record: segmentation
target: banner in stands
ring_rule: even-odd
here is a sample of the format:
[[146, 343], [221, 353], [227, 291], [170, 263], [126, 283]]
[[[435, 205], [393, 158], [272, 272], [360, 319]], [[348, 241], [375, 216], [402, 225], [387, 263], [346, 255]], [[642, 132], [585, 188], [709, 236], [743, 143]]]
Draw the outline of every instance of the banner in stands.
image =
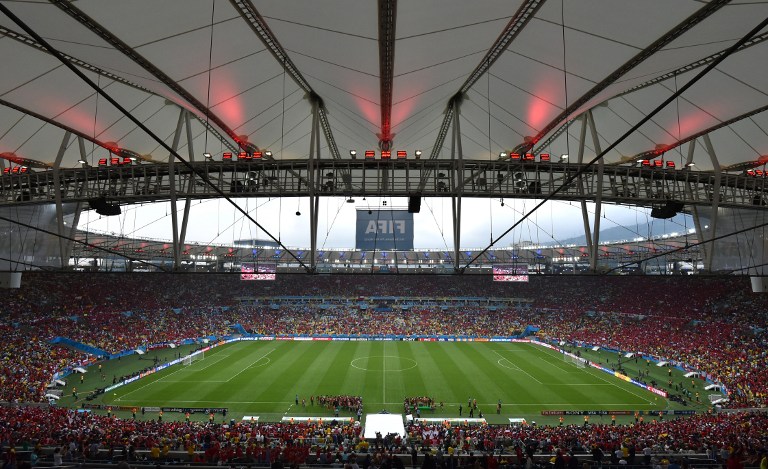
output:
[[[403, 210], [378, 210], [358, 209], [356, 221], [356, 249], [365, 251], [378, 250], [396, 250], [400, 251], [413, 250], [414, 229], [413, 214]], [[387, 263], [384, 258], [382, 263]]]
[[669, 415], [695, 415], [696, 411], [694, 410], [543, 410], [540, 415], [547, 416], [567, 415], [572, 416], [595, 415], [600, 416], [619, 415], [628, 416], [626, 415], [648, 416]]
[[199, 413], [208, 415], [212, 413], [217, 414], [223, 414], [229, 410], [228, 408], [208, 408], [186, 407], [162, 407], [161, 410], [165, 412], [186, 413], [194, 414]]

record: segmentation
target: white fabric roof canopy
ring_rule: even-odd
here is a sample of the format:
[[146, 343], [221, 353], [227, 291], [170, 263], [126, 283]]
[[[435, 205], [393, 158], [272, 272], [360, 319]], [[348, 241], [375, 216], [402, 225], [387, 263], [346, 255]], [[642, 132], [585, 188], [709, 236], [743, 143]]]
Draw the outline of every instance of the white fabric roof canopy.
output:
[[[461, 106], [462, 140], [465, 158], [494, 158], [540, 132], [560, 113], [645, 48], [708, 4], [701, 1], [624, 0], [584, 1], [547, 0], [486, 74], [471, 88]], [[311, 103], [230, 2], [195, 0], [133, 1], [79, 0], [70, 4], [136, 51], [205, 106], [238, 135], [283, 159], [308, 158]], [[351, 150], [377, 149], [381, 120], [377, 2], [334, 0], [320, 3], [304, 1], [252, 2], [290, 58], [325, 104], [335, 140], [343, 157]], [[391, 115], [395, 149], [432, 153], [447, 102], [472, 72], [523, 2], [494, 0], [478, 4], [455, 0], [398, 2]], [[605, 87], [569, 117], [592, 109], [602, 146], [606, 147], [703, 68], [696, 69], [621, 96], [631, 88], [725, 50], [768, 14], [768, 4], [760, 1], [735, 0], [718, 9]], [[0, 75], [0, 99], [96, 138], [162, 161], [169, 156], [151, 139], [48, 53], [4, 35], [0, 39], [4, 70]], [[170, 145], [181, 106], [191, 111], [203, 122], [207, 119], [193, 104], [53, 3], [46, 1], [7, 2], [3, 4], [62, 52], [143, 88], [139, 89], [87, 70], [86, 74]], [[610, 163], [668, 144], [768, 105], [767, 64], [768, 46], [760, 43], [737, 52], [605, 157]], [[47, 162], [53, 161], [65, 130], [5, 106], [0, 106], [0, 151]], [[768, 152], [768, 116], [762, 112], [711, 133], [720, 166], [751, 161]], [[576, 151], [579, 125], [574, 125], [543, 149], [557, 155]], [[194, 153], [227, 151], [212, 135], [207, 135], [200, 121], [194, 123]], [[693, 155], [698, 169], [712, 169], [710, 158], [700, 144]], [[71, 142], [61, 165], [74, 168], [80, 156], [76, 143]], [[0, 14], [0, 28], [26, 35], [12, 20]], [[665, 156], [679, 163], [686, 157], [687, 144]], [[89, 148], [94, 159], [106, 156], [104, 149]], [[448, 158], [447, 143], [439, 157]], [[588, 157], [595, 154], [587, 141]]]

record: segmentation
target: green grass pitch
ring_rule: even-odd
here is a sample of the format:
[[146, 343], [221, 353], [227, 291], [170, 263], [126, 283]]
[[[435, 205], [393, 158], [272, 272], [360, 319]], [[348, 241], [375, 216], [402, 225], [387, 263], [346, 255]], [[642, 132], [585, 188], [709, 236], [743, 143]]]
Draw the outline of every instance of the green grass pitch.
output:
[[[463, 405], [465, 418], [467, 399], [475, 399], [489, 423], [508, 423], [508, 417], [524, 417], [530, 420], [552, 423], [557, 419], [541, 417], [541, 410], [658, 410], [671, 408], [667, 400], [595, 369], [581, 369], [565, 361], [558, 352], [531, 344], [515, 343], [379, 342], [375, 341], [347, 342], [244, 341], [218, 347], [205, 353], [205, 357], [189, 365], [177, 365], [101, 396], [101, 403], [125, 406], [228, 407], [232, 418], [256, 414], [263, 421], [278, 421], [284, 416], [332, 416], [332, 411], [310, 403], [310, 395], [359, 395], [363, 397], [365, 413], [381, 412], [402, 413], [405, 396], [429, 396], [446, 404], [434, 412], [434, 417], [457, 417], [459, 404]], [[307, 401], [306, 408], [295, 404], [296, 394]], [[496, 414], [496, 404], [500, 398], [503, 404], [501, 414]], [[568, 417], [570, 423], [578, 423], [582, 417]], [[341, 416], [353, 416], [348, 411]]]

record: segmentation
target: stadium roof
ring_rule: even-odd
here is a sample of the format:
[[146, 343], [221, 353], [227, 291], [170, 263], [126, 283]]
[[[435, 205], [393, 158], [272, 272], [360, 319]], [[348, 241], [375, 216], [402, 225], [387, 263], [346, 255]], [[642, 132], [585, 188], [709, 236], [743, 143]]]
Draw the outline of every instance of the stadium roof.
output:
[[[193, 114], [194, 154], [211, 153], [215, 156], [247, 142], [273, 153], [275, 159], [307, 159], [309, 154], [313, 103], [318, 104], [327, 139], [322, 139], [322, 157], [349, 158], [349, 151], [373, 149], [391, 138], [392, 148], [450, 158], [450, 137], [444, 138], [452, 106], [460, 107], [463, 157], [495, 160], [502, 151], [533, 148], [557, 155], [577, 152], [581, 121], [562, 131], [568, 122], [591, 110], [602, 149], [609, 145], [768, 16], [768, 3], [756, 0], [708, 1], [617, 0], [590, 2], [547, 0], [466, 2], [461, 0], [280, 2], [179, 0], [122, 2], [98, 0], [2, 1], [4, 5], [170, 146], [182, 107]], [[0, 151], [44, 162], [54, 162], [66, 128], [109, 147], [117, 147], [164, 162], [169, 154], [51, 54], [15, 21], [0, 13], [0, 49], [3, 59], [0, 87]], [[758, 161], [768, 150], [768, 89], [765, 80], [768, 49], [762, 42], [768, 35], [765, 28], [605, 156], [609, 163], [656, 150], [680, 165], [692, 160], [700, 170]], [[676, 143], [710, 131], [714, 159], [700, 141], [689, 155], [690, 142], [674, 148]], [[70, 140], [61, 167], [76, 167], [82, 156], [76, 140]], [[84, 149], [91, 164], [109, 153], [89, 143]], [[594, 141], [586, 139], [586, 154], [594, 156]], [[189, 156], [183, 138], [179, 153]]]

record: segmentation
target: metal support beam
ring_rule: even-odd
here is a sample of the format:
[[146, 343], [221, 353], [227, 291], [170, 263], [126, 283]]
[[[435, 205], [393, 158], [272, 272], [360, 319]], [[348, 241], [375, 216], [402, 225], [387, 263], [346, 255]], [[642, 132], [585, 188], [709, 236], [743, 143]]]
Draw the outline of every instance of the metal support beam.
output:
[[[0, 11], [12, 21], [38, 41], [48, 50], [66, 67], [119, 111], [135, 125], [143, 131], [162, 147], [182, 163], [188, 171], [196, 172], [212, 191], [225, 199], [239, 212], [287, 251], [303, 268], [307, 266], [265, 229], [248, 213], [231, 200], [220, 187], [213, 182], [196, 166], [183, 158], [175, 151], [160, 137], [139, 120], [102, 88], [74, 65], [66, 60], [57, 50], [33, 29], [4, 5], [0, 2]], [[166, 270], [162, 266], [160, 270]]]
[[[175, 162], [175, 158], [169, 154], [168, 174], [169, 172], [169, 190], [171, 209], [171, 217], [173, 237], [174, 270], [179, 270], [180, 266], [180, 249], [178, 223], [176, 187]], [[185, 111], [181, 110], [178, 118], [173, 140], [171, 147], [175, 153], [178, 149], [183, 128]]]
[[397, 14], [397, 0], [378, 0], [378, 34], [379, 56], [380, 96], [381, 120], [380, 133], [378, 134], [380, 150], [390, 150], [393, 137], [391, 133], [391, 123], [395, 52], [395, 37]]
[[[454, 253], [454, 272], [460, 272], [460, 263], [461, 223], [461, 209], [463, 189], [456, 186], [462, 180], [454, 176], [452, 179], [453, 190], [452, 201], [452, 210]], [[461, 141], [460, 120], [460, 111], [458, 106], [454, 107], [453, 130], [453, 137], [451, 155], [451, 159], [456, 165], [459, 171], [459, 175], [463, 174], [464, 167], [463, 152]]]
[[287, 73], [302, 90], [309, 96], [311, 101], [318, 101], [318, 117], [329, 147], [329, 151], [334, 159], [341, 159], [326, 113], [323, 101], [312, 88], [300, 72], [256, 8], [250, 0], [230, 0], [230, 2], [249, 26], [254, 33], [259, 37], [266, 48], [284, 68]]
[[[190, 173], [188, 181], [188, 186], [186, 190], [187, 195], [184, 208], [181, 227], [181, 231], [179, 235], [177, 250], [179, 261], [181, 258], [181, 253], [185, 244], [187, 230], [191, 206], [192, 199], [190, 195], [192, 193], [195, 182], [195, 173]], [[184, 111], [188, 153], [188, 157], [190, 161], [195, 161], [195, 155], [193, 143], [193, 137], [191, 127], [190, 113]]]
[[460, 88], [448, 102], [443, 122], [429, 158], [434, 160], [439, 155], [448, 133], [453, 115], [453, 109], [474, 84], [488, 71], [495, 62], [514, 40], [533, 17], [546, 0], [525, 0], [512, 17], [499, 36], [486, 53], [483, 58]]
[[319, 106], [317, 102], [314, 102], [312, 108], [312, 124], [310, 139], [310, 148], [308, 166], [308, 189], [310, 212], [310, 269], [312, 273], [316, 272], [317, 260], [317, 240], [319, 213], [319, 197], [316, 196], [315, 187], [316, 175], [316, 169], [315, 160], [319, 158], [320, 152], [320, 139], [319, 132], [320, 128], [319, 121]]
[[[720, 205], [721, 193], [722, 172], [714, 148], [708, 135], [704, 135], [703, 139], [707, 153], [709, 154], [714, 171], [715, 176], [712, 191], [712, 217], [710, 221], [710, 232], [709, 241], [712, 241], [717, 235], [718, 210]], [[713, 241], [704, 245], [709, 247], [704, 251], [708, 254], [705, 258], [706, 259], [705, 270], [711, 273], [715, 250]]]
[[65, 237], [64, 219], [61, 188], [60, 171], [62, 159], [67, 149], [72, 134], [69, 132], [65, 132], [54, 162], [53, 168], [54, 188], [54, 195], [56, 211], [57, 231], [58, 235], [60, 262], [62, 269], [66, 269], [68, 262], [68, 257], [65, 257], [67, 250]]
[[117, 50], [125, 55], [148, 72], [178, 95], [241, 146], [245, 146], [246, 142], [241, 142], [239, 136], [219, 117], [181, 85], [140, 54], [126, 43], [90, 17], [68, 0], [49, 0], [56, 6]]
[[[580, 205], [587, 249], [590, 254], [593, 252], [592, 237], [591, 227], [589, 221], [589, 215], [585, 199], [581, 199]], [[585, 152], [586, 133], [588, 122], [586, 115], [581, 115], [581, 125], [579, 137], [579, 144], [577, 156], [577, 162], [579, 165], [583, 164], [584, 150]], [[586, 192], [585, 185], [585, 179], [580, 175], [576, 182], [579, 194], [583, 196]]]
[[[166, 100], [166, 97], [160, 95], [136, 83], [130, 81], [118, 75], [95, 66], [78, 58], [66, 54], [62, 54], [63, 58], [69, 62], [79, 67], [108, 78], [111, 80]], [[0, 36], [7, 37], [47, 54], [51, 54], [44, 46], [30, 37], [4, 27], [0, 25]], [[197, 120], [219, 141], [231, 151], [237, 151], [237, 147], [207, 120]]]
[[694, 162], [694, 155], [696, 144], [697, 139], [693, 139], [690, 143], [685, 163], [685, 168], [690, 168]]
[[[591, 245], [590, 260], [590, 270], [596, 273], [599, 254], [599, 245], [602, 203], [604, 164], [604, 159], [600, 158], [598, 162], [598, 174], [595, 201], [595, 205], [594, 224], [592, 232], [593, 238]], [[585, 114], [590, 128], [593, 144], [596, 154], [601, 154], [602, 152], [591, 109]]]
[[728, 4], [731, 0], [712, 0], [642, 50], [573, 102], [534, 136], [531, 140], [522, 143], [515, 147], [514, 152], [522, 153], [529, 150], [540, 140], [593, 98], [614, 83], [620, 78], [670, 43], [723, 7]]
[[720, 129], [731, 125], [735, 123], [761, 113], [768, 111], [768, 105], [766, 105], [752, 110], [721, 122], [715, 125], [690, 135], [678, 141], [660, 148], [646, 151], [638, 154], [632, 157], [631, 161], [636, 161], [640, 159], [652, 159], [684, 144], [710, 134]]

